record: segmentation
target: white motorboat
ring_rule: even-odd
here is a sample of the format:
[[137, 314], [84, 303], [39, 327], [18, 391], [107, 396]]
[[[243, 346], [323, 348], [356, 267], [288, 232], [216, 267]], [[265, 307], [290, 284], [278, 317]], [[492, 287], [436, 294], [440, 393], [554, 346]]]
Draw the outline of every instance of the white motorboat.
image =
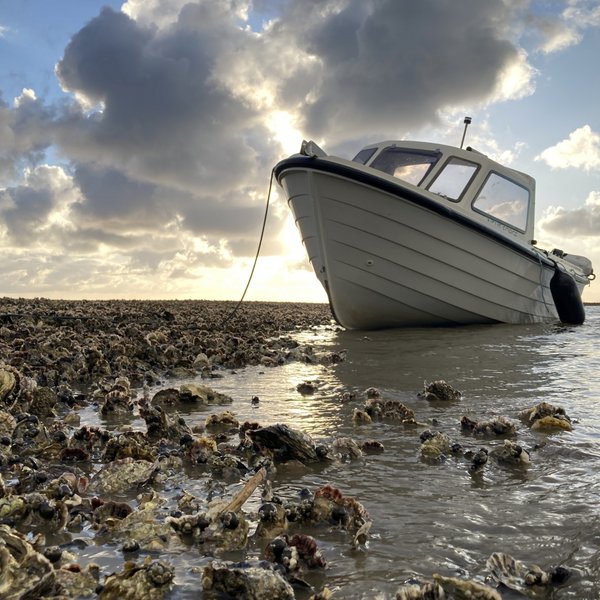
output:
[[366, 146], [351, 160], [328, 155], [313, 142], [303, 142], [301, 152], [279, 162], [273, 170], [277, 181], [285, 192], [314, 271], [327, 292], [334, 317], [344, 328], [357, 329], [490, 323], [529, 323], [559, 321], [578, 324], [586, 319], [581, 293], [594, 277], [591, 261], [584, 257], [572, 255], [557, 249], [548, 252], [537, 247], [534, 238], [535, 182], [532, 177], [499, 164], [473, 149], [414, 141], [387, 141]]

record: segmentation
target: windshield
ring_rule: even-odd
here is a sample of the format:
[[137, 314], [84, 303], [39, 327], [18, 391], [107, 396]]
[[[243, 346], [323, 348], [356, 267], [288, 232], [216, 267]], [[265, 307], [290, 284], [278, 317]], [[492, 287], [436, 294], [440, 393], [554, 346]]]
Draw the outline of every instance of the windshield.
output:
[[434, 152], [430, 152], [394, 147], [388, 147], [379, 154], [369, 166], [394, 176], [414, 185], [419, 185], [433, 166], [439, 159], [442, 153]]

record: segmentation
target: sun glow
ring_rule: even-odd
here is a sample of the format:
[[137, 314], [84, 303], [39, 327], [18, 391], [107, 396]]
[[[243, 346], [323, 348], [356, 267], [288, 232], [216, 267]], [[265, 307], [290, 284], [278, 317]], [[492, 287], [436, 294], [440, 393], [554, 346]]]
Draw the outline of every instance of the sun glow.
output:
[[285, 153], [291, 154], [299, 151], [302, 140], [302, 135], [299, 130], [295, 127], [295, 119], [290, 113], [286, 111], [277, 110], [272, 112], [267, 121], [267, 125], [272, 132], [275, 138], [280, 144]]

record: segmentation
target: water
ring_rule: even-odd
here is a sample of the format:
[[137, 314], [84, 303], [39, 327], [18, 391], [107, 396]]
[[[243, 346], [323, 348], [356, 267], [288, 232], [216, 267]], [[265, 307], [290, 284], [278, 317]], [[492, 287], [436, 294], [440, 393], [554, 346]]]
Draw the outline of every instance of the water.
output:
[[[374, 522], [367, 548], [353, 550], [347, 533], [325, 527], [311, 529], [328, 563], [327, 571], [306, 577], [316, 587], [326, 583], [336, 598], [393, 598], [397, 587], [411, 577], [430, 578], [433, 572], [482, 580], [486, 575], [485, 561], [492, 552], [505, 552], [520, 560], [547, 568], [561, 564], [573, 570], [569, 581], [541, 598], [586, 600], [600, 598], [600, 526], [598, 498], [600, 487], [600, 393], [596, 377], [600, 369], [600, 307], [589, 307], [585, 325], [472, 326], [459, 328], [397, 330], [365, 333], [320, 329], [298, 333], [299, 342], [312, 344], [317, 351], [346, 351], [346, 361], [329, 366], [294, 363], [272, 369], [251, 367], [212, 381], [210, 386], [235, 398], [232, 408], [239, 420], [254, 420], [264, 425], [282, 421], [326, 442], [340, 436], [382, 441], [386, 452], [345, 463], [293, 469], [280, 468], [273, 484], [275, 493], [293, 498], [303, 486], [312, 490], [329, 483], [364, 504]], [[355, 427], [351, 412], [364, 404], [366, 387], [376, 386], [384, 398], [398, 399], [414, 410], [418, 419], [469, 448], [492, 447], [503, 440], [475, 438], [462, 434], [459, 421], [464, 414], [479, 420], [501, 415], [515, 419], [520, 411], [543, 401], [562, 406], [575, 423], [572, 432], [536, 433], [521, 425], [516, 440], [531, 452], [532, 460], [529, 468], [511, 469], [489, 463], [481, 476], [471, 476], [465, 460], [451, 459], [439, 464], [425, 463], [420, 457], [419, 429], [408, 428], [392, 421]], [[178, 558], [176, 598], [198, 598], [198, 575], [190, 576], [189, 566], [205, 564], [207, 559], [192, 549]], [[429, 402], [417, 396], [425, 383], [442, 378], [464, 394], [460, 401], [447, 404]], [[321, 381], [316, 394], [302, 397], [295, 386], [306, 379]], [[202, 423], [214, 408], [184, 415], [189, 424]], [[341, 400], [343, 390], [356, 393], [355, 401], [345, 402]], [[249, 555], [259, 556], [260, 546], [251, 546]], [[249, 400], [257, 394], [261, 402], [256, 408]], [[520, 598], [517, 593], [505, 592], [503, 598]]]

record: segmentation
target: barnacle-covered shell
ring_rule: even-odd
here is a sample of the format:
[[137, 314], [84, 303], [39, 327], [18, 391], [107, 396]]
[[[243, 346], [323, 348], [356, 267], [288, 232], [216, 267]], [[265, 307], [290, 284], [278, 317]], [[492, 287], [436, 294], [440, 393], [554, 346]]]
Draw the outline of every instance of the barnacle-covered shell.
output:
[[372, 419], [384, 419], [397, 420], [404, 424], [416, 424], [415, 414], [414, 411], [406, 406], [401, 401], [390, 399], [384, 400], [379, 397], [375, 397], [369, 399], [365, 405], [365, 410]]
[[218, 392], [206, 385], [191, 383], [180, 385], [179, 394], [179, 398], [181, 402], [196, 403], [202, 405], [225, 404], [233, 403], [233, 399], [229, 396]]
[[446, 600], [446, 595], [442, 587], [438, 583], [432, 582], [428, 582], [423, 584], [405, 584], [398, 589], [396, 593], [395, 600]]
[[34, 549], [25, 536], [4, 524], [0, 524], [0, 597], [4, 600], [19, 600], [27, 598], [40, 598], [50, 591], [54, 583], [55, 573], [50, 561]]
[[363, 424], [368, 424], [372, 423], [372, 419], [370, 415], [365, 411], [354, 407], [353, 414], [353, 420], [354, 424], [358, 425]]
[[545, 402], [541, 402], [533, 407], [523, 411], [518, 415], [522, 421], [531, 428], [535, 430], [564, 430], [571, 431], [572, 427], [571, 420], [562, 407], [557, 407], [551, 404]]
[[183, 436], [192, 434], [192, 432], [185, 422], [185, 420], [176, 413], [170, 416], [161, 407], [147, 406], [140, 406], [140, 416], [146, 421], [148, 439], [157, 440], [162, 438], [179, 443]]
[[113, 461], [101, 468], [99, 472], [95, 474], [90, 484], [90, 490], [108, 494], [121, 493], [151, 481], [156, 473], [158, 468], [156, 463], [144, 460], [135, 460], [131, 458], [126, 458]]
[[477, 452], [473, 453], [471, 457], [471, 463], [469, 467], [469, 471], [473, 474], [480, 472], [487, 463], [489, 455], [487, 448], [480, 448]]
[[446, 593], [452, 594], [451, 597], [457, 600], [502, 600], [501, 595], [494, 589], [484, 584], [475, 581], [443, 576], [434, 572], [433, 577], [434, 581], [443, 588]]
[[310, 519], [317, 522], [323, 521], [330, 522], [341, 526], [348, 530], [358, 530], [365, 522], [369, 521], [369, 514], [361, 503], [354, 498], [344, 496], [340, 490], [332, 486], [326, 485], [315, 492], [313, 501]]
[[109, 439], [104, 449], [104, 461], [110, 461], [131, 458], [137, 460], [143, 460], [152, 462], [157, 459], [157, 454], [156, 450], [147, 438], [146, 434], [140, 431], [127, 431], [114, 436]]
[[527, 595], [535, 593], [535, 587], [562, 583], [569, 577], [569, 573], [568, 569], [559, 566], [554, 568], [549, 571], [545, 571], [537, 565], [533, 565], [529, 566], [507, 554], [495, 552], [489, 557], [486, 564], [491, 573], [491, 577], [495, 582], [500, 583], [509, 588], [526, 594]]
[[17, 423], [13, 415], [8, 412], [4, 411], [0, 411], [0, 438], [6, 437], [7, 438], [11, 438]]
[[421, 455], [428, 460], [442, 460], [451, 453], [452, 447], [452, 443], [448, 435], [442, 432], [435, 432], [435, 433], [427, 431], [420, 435], [422, 441], [421, 448]]
[[424, 382], [424, 390], [417, 395], [431, 401], [454, 401], [458, 400], [462, 397], [462, 393], [454, 388], [444, 380], [438, 380], [430, 383]]
[[194, 463], [204, 463], [208, 462], [209, 458], [217, 453], [217, 445], [215, 439], [204, 437], [200, 437], [198, 438], [194, 438], [186, 447], [186, 457], [190, 459]]
[[208, 598], [220, 598], [224, 595], [251, 600], [261, 600], [267, 598], [271, 600], [294, 600], [295, 596], [293, 589], [276, 567], [267, 561], [252, 561], [237, 563], [222, 561], [213, 561], [204, 569], [202, 578], [203, 594]]
[[104, 586], [98, 597], [102, 600], [137, 600], [141, 598], [149, 600], [162, 600], [170, 590], [174, 574], [174, 569], [170, 564], [160, 560], [153, 560], [148, 557], [141, 566], [127, 563], [123, 571], [109, 576], [105, 581]]
[[266, 450], [270, 451], [275, 459], [281, 462], [286, 462], [292, 460], [297, 460], [301, 462], [314, 462], [318, 460], [318, 456], [315, 444], [311, 436], [299, 430], [292, 428], [285, 424], [277, 424], [252, 430], [247, 430], [246, 435], [262, 450]]
[[176, 532], [182, 536], [187, 536], [197, 541], [199, 540], [203, 531], [210, 525], [211, 521], [204, 512], [197, 512], [192, 514], [175, 517], [171, 516], [167, 517], [166, 521]]
[[256, 537], [263, 538], [271, 538], [277, 536], [287, 529], [287, 520], [285, 510], [281, 504], [272, 502], [264, 502], [258, 510], [259, 521], [255, 533]]
[[55, 532], [64, 528], [68, 518], [68, 510], [66, 506], [63, 502], [48, 499], [46, 495], [36, 492], [23, 495], [6, 495], [0, 499], [0, 519], [9, 519], [22, 525], [34, 527], [43, 526], [49, 530]]
[[14, 391], [16, 390], [20, 376], [18, 372], [13, 367], [3, 366], [0, 369], [0, 402], [5, 402]]
[[355, 440], [349, 437], [343, 437], [341, 438], [336, 438], [332, 444], [332, 451], [342, 460], [350, 460], [360, 458], [363, 454], [361, 448]]
[[218, 414], [212, 414], [206, 418], [205, 422], [205, 426], [207, 429], [212, 428], [224, 427], [229, 428], [235, 428], [239, 427], [239, 421], [235, 417], [234, 413], [230, 411], [225, 411]]
[[494, 448], [489, 452], [489, 456], [495, 460], [500, 464], [510, 466], [522, 466], [530, 464], [530, 453], [520, 445], [513, 441], [505, 439], [503, 444]]
[[463, 430], [472, 432], [473, 434], [480, 435], [514, 435], [517, 429], [515, 423], [503, 416], [499, 416], [493, 419], [485, 421], [475, 421], [464, 415], [461, 420], [461, 426]]
[[312, 536], [303, 534], [296, 534], [288, 541], [289, 545], [297, 549], [301, 567], [309, 569], [325, 568], [327, 563], [320, 550], [315, 539]]

